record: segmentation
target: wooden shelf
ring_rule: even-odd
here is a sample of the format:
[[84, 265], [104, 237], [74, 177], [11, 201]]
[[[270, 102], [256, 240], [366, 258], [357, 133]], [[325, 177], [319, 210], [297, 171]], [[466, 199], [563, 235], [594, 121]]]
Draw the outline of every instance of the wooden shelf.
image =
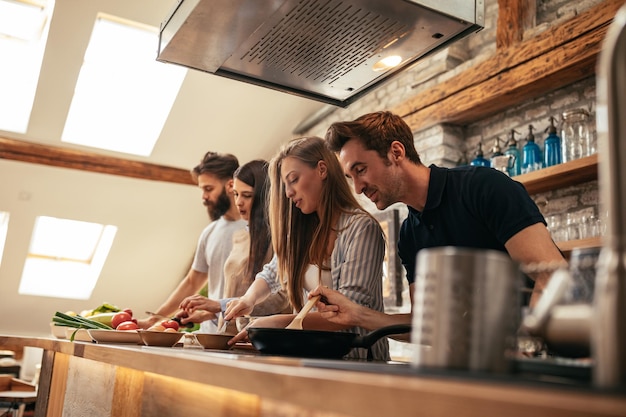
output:
[[572, 251], [577, 248], [582, 249], [590, 248], [601, 247], [602, 243], [601, 241], [601, 237], [592, 237], [588, 238], [568, 241], [558, 242], [557, 241], [557, 245], [562, 252], [563, 252], [568, 259]]
[[[523, 184], [527, 190], [529, 194], [534, 194], [574, 185], [597, 179], [598, 175], [598, 155], [593, 155], [587, 157], [568, 162], [529, 173], [513, 177], [513, 179]], [[567, 241], [557, 243], [557, 245], [568, 259], [572, 250], [576, 248], [588, 248], [601, 246], [601, 237], [593, 237], [589, 238]]]
[[555, 189], [578, 184], [597, 179], [598, 175], [598, 155], [593, 155], [525, 174], [513, 177], [513, 179], [524, 185], [529, 194], [534, 194], [549, 191]]
[[[391, 109], [395, 113], [403, 117], [414, 132], [437, 124], [446, 123], [458, 125], [466, 125], [488, 117], [576, 82], [595, 75], [598, 57], [609, 26], [618, 10], [623, 4], [623, 0], [606, 0], [582, 13], [531, 38], [512, 43], [496, 50], [493, 56], [419, 93]], [[509, 3], [503, 0], [501, 6]]]

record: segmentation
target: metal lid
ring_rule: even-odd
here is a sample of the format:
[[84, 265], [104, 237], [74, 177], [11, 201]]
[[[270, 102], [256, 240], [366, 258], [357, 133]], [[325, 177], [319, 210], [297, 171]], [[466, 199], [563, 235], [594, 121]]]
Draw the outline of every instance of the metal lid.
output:
[[590, 116], [590, 113], [586, 110], [582, 108], [576, 108], [578, 109], [573, 109], [566, 111], [562, 112], [562, 116], [564, 120], [568, 119], [577, 118], [586, 118]]

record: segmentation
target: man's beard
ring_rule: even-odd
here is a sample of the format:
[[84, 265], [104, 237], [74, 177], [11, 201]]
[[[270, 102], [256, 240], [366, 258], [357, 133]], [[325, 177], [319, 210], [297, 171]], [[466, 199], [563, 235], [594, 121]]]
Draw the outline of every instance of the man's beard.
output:
[[225, 214], [229, 210], [231, 206], [231, 202], [229, 197], [224, 186], [222, 192], [217, 199], [216, 203], [212, 203], [206, 200], [205, 199], [204, 204], [207, 208], [208, 213], [211, 220], [216, 220]]

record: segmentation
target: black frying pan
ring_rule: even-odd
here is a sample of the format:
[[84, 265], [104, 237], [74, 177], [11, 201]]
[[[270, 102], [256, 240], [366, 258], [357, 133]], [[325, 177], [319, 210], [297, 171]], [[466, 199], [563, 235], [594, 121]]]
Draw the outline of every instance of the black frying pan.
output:
[[264, 354], [311, 358], [339, 359], [348, 354], [352, 348], [368, 348], [368, 360], [371, 360], [370, 347], [384, 336], [407, 333], [411, 331], [411, 324], [384, 326], [361, 337], [357, 333], [310, 330], [302, 330], [278, 328], [257, 328], [251, 327], [247, 329], [248, 337], [255, 348]]

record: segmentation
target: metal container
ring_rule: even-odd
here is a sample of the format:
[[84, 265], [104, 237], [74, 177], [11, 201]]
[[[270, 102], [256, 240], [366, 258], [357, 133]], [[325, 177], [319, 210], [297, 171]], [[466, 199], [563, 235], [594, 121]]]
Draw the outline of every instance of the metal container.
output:
[[604, 211], [608, 212], [607, 231], [602, 237], [602, 249], [597, 266], [593, 307], [593, 326], [591, 330], [591, 346], [594, 362], [594, 384], [599, 387], [607, 387], [626, 386], [626, 303], [626, 156], [626, 72], [626, 4], [620, 8], [607, 32], [600, 55], [597, 79], [597, 124], [599, 152], [599, 179], [600, 199]]
[[414, 367], [459, 369], [486, 372], [506, 372], [508, 368], [506, 352], [516, 350], [516, 335], [521, 313], [520, 289], [522, 282], [519, 267], [507, 254], [498, 251], [469, 249], [449, 247], [422, 249], [417, 255], [416, 274], [416, 284], [414, 296], [412, 343], [418, 345], [412, 363]]

